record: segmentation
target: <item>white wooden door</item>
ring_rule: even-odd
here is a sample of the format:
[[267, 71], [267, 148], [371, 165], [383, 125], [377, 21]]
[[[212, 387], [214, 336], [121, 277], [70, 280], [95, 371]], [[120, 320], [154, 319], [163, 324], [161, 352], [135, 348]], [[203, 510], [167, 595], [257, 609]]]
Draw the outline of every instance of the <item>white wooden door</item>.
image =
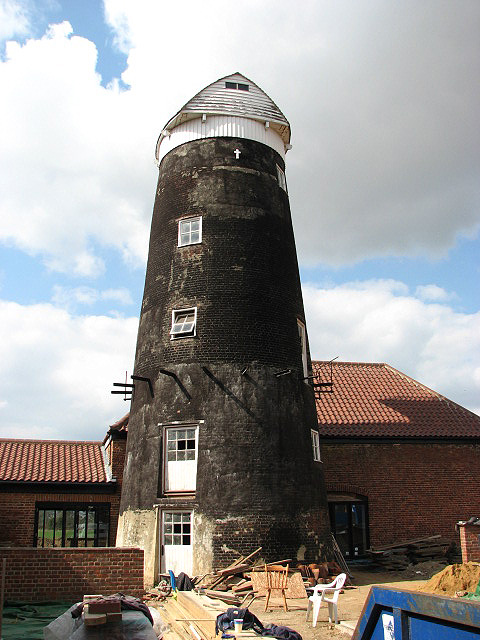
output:
[[162, 516], [162, 540], [161, 549], [162, 555], [160, 563], [162, 574], [171, 569], [177, 576], [181, 571], [192, 577], [193, 569], [193, 511], [163, 511]]

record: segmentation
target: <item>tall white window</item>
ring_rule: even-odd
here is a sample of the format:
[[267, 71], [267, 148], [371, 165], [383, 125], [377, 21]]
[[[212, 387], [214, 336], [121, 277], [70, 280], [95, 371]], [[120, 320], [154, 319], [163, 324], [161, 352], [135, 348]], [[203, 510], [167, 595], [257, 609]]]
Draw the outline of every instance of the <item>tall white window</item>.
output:
[[177, 491], [184, 492], [195, 491], [196, 487], [197, 454], [198, 452], [198, 426], [190, 426], [188, 427], [168, 427], [165, 431], [165, 439], [164, 462], [165, 491]]
[[191, 309], [172, 310], [172, 325], [170, 333], [172, 339], [183, 337], [196, 336], [196, 330], [197, 308], [189, 308]]
[[287, 191], [286, 178], [284, 171], [283, 171], [279, 165], [276, 165], [277, 173], [277, 177], [279, 185], [283, 190]]
[[314, 461], [316, 461], [321, 462], [320, 449], [319, 435], [318, 431], [311, 429], [311, 433], [313, 456]]
[[297, 319], [298, 332], [299, 334], [301, 344], [302, 358], [303, 374], [304, 378], [307, 378], [308, 374], [307, 345], [306, 340], [306, 329], [305, 325], [301, 320]]
[[201, 243], [202, 239], [202, 216], [194, 217], [180, 220], [178, 224], [178, 246], [183, 246]]

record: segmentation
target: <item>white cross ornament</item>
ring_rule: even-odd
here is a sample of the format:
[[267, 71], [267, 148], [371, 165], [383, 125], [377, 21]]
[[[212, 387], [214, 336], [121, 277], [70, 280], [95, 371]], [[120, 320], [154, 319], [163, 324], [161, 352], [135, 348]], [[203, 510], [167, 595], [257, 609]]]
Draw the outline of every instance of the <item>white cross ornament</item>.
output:
[[234, 151], [234, 154], [237, 160], [239, 159], [241, 152], [238, 148]]

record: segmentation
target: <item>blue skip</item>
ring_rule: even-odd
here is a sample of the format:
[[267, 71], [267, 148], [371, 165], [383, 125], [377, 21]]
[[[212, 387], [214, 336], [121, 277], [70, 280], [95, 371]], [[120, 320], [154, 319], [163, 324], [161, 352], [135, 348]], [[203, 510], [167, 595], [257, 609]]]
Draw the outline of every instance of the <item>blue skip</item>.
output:
[[477, 640], [480, 636], [480, 604], [470, 600], [449, 597], [383, 587], [372, 587], [353, 635], [353, 640]]

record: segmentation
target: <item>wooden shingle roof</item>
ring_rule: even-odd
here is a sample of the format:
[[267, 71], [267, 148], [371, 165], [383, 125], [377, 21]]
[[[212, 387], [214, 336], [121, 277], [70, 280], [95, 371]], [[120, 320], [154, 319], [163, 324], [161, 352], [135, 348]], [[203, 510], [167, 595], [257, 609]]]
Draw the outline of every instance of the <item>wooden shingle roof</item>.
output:
[[[163, 130], [171, 130], [178, 125], [187, 120], [199, 117], [203, 114], [217, 114], [246, 117], [264, 122], [268, 121], [278, 132], [286, 145], [290, 142], [290, 126], [286, 118], [278, 107], [268, 95], [253, 82], [238, 72], [233, 74], [220, 78], [203, 89], [187, 102], [169, 121], [165, 126]], [[227, 83], [248, 85], [248, 91], [228, 88]]]
[[[327, 438], [394, 438], [398, 439], [419, 438], [473, 439], [480, 437], [480, 417], [390, 366], [382, 363], [333, 362], [333, 393], [320, 393], [316, 402], [320, 436]], [[324, 381], [328, 378], [330, 363], [322, 362], [312, 362], [314, 373], [319, 374]]]

